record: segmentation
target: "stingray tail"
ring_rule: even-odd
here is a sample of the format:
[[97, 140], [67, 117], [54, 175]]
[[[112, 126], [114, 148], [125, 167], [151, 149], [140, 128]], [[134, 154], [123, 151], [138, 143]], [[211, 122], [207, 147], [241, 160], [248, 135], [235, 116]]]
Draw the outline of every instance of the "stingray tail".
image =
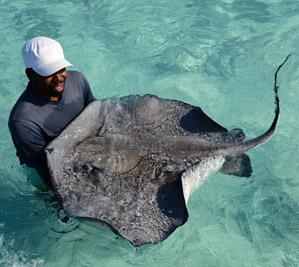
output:
[[278, 120], [280, 113], [280, 100], [278, 94], [279, 87], [277, 84], [277, 77], [280, 70], [287, 61], [291, 55], [290, 53], [285, 59], [278, 67], [275, 73], [274, 78], [274, 88], [273, 88], [275, 99], [275, 116], [270, 127], [269, 128], [266, 132], [259, 136], [250, 140], [246, 141], [239, 145], [230, 148], [226, 148], [223, 150], [227, 150], [228, 154], [239, 154], [239, 155], [244, 153], [248, 150], [264, 143], [268, 141], [272, 136], [276, 128]]

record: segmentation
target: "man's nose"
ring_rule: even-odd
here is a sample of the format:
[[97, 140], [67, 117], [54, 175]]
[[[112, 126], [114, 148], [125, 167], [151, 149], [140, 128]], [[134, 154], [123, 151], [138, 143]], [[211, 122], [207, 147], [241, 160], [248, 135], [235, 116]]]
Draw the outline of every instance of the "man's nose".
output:
[[55, 73], [53, 76], [53, 80], [56, 81], [64, 81], [64, 77], [62, 73]]

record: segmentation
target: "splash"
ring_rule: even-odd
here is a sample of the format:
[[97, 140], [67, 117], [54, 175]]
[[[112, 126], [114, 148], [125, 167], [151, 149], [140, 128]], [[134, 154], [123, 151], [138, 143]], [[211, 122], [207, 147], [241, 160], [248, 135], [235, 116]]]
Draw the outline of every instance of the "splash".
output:
[[[23, 267], [34, 267], [39, 266], [44, 263], [44, 260], [39, 258], [33, 259], [28, 259], [26, 254], [24, 251], [20, 250], [19, 249], [16, 253], [13, 249], [14, 239], [10, 239], [5, 236], [1, 231], [0, 233], [0, 266], [4, 266]], [[0, 230], [4, 229], [4, 223], [3, 223], [1, 224], [0, 225]]]

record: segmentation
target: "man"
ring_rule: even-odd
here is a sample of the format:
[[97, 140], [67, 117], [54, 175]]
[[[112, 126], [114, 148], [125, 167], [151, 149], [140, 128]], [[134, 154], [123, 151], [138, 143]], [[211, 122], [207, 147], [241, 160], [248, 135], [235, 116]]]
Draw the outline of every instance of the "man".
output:
[[88, 104], [94, 100], [89, 84], [85, 77], [80, 72], [74, 71], [68, 71], [65, 67], [72, 66], [64, 57], [63, 49], [57, 41], [46, 37], [37, 37], [26, 42], [22, 49], [22, 54], [26, 68], [26, 72], [29, 82], [26, 88], [12, 109], [8, 123], [15, 148], [21, 164], [25, 164], [29, 167], [35, 168], [48, 185], [50, 183], [44, 149], [48, 143], [56, 137]]

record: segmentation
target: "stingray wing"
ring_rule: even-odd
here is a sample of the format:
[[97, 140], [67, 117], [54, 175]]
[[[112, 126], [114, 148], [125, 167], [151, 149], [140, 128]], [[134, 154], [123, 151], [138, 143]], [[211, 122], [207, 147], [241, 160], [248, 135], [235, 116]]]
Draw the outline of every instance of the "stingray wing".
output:
[[[172, 165], [167, 159], [162, 159], [156, 155], [148, 155], [138, 160], [138, 163], [130, 170], [113, 172], [110, 168], [106, 169], [91, 165], [88, 169], [80, 168], [73, 177], [71, 183], [67, 182], [62, 186], [63, 190], [59, 190], [60, 195], [64, 203], [64, 207], [71, 216], [96, 219], [106, 222], [112, 227], [122, 236], [137, 246], [148, 243], [156, 243], [164, 239], [179, 226], [186, 222], [188, 215], [182, 188], [181, 178], [181, 170]], [[62, 179], [68, 180], [67, 176]]]
[[[179, 101], [169, 100], [163, 100], [153, 96], [147, 95], [142, 97], [133, 96], [117, 100], [106, 100], [93, 102], [52, 142], [47, 146], [46, 151], [49, 169], [54, 187], [61, 199], [66, 210], [71, 216], [97, 219], [106, 222], [122, 235], [136, 245], [148, 243], [156, 243], [164, 239], [179, 226], [185, 223], [188, 216], [182, 187], [181, 174], [186, 168], [184, 161], [185, 154], [179, 159], [175, 148], [170, 154], [151, 151], [151, 145], [146, 144], [144, 140], [157, 140], [158, 136], [197, 136], [202, 133], [213, 131], [225, 132], [225, 129], [211, 120], [199, 109]], [[133, 145], [136, 140], [137, 148], [139, 144], [145, 144], [144, 149], [138, 149]], [[196, 122], [201, 126], [192, 125], [192, 121], [196, 117]]]

